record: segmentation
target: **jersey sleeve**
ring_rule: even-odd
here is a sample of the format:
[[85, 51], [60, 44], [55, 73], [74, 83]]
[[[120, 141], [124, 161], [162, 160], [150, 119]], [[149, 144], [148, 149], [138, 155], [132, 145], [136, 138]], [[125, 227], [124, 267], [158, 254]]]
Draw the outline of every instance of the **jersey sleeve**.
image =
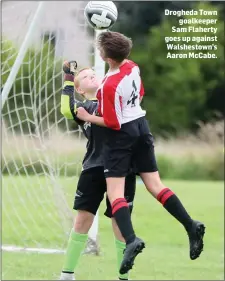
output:
[[84, 108], [88, 113], [92, 114], [96, 111], [97, 107], [97, 103], [90, 100], [80, 101], [76, 100], [74, 97], [74, 83], [71, 81], [65, 81], [64, 83], [62, 92], [61, 97], [61, 112], [65, 118], [69, 119], [73, 119], [76, 123], [82, 127], [83, 126], [85, 122], [84, 121], [79, 119], [76, 114], [77, 113], [77, 109], [80, 107]]
[[83, 123], [78, 117], [77, 119], [76, 112], [78, 107], [83, 107], [83, 103], [79, 101], [74, 98], [74, 83], [71, 81], [65, 81], [64, 83], [62, 92], [61, 97], [61, 112], [64, 117], [68, 119], [72, 119], [76, 121], [79, 125]]
[[115, 130], [120, 130], [121, 126], [122, 116], [122, 98], [119, 93], [119, 89], [117, 85], [113, 84], [115, 85], [108, 83], [103, 87], [102, 92], [103, 90], [103, 95], [101, 95], [102, 101], [101, 99], [101, 103], [102, 111], [101, 109], [102, 116], [107, 127], [108, 127]]
[[145, 93], [145, 92], [142, 80], [141, 81], [140, 94], [141, 99], [144, 95]]
[[[140, 98], [142, 99], [145, 93], [144, 86], [142, 80], [143, 79], [141, 79], [140, 92]], [[138, 67], [138, 71], [140, 78], [141, 78], [140, 71], [140, 69], [138, 65], [136, 64], [134, 64]]]

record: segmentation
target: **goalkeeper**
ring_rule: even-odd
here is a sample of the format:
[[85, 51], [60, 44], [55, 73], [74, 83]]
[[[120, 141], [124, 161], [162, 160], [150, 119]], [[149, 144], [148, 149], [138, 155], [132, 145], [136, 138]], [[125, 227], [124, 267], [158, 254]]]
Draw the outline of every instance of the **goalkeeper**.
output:
[[[98, 106], [98, 101], [96, 97], [96, 92], [101, 82], [96, 77], [94, 71], [90, 68], [83, 68], [74, 75], [77, 67], [76, 61], [72, 62], [65, 62], [63, 66], [64, 74], [64, 85], [61, 97], [61, 113], [68, 119], [73, 119], [82, 129], [85, 135], [88, 140], [87, 145], [87, 150], [82, 163], [83, 168], [78, 183], [73, 208], [78, 211], [73, 228], [71, 232], [65, 256], [65, 259], [61, 275], [60, 280], [74, 280], [74, 272], [77, 266], [79, 259], [88, 239], [88, 232], [92, 224], [97, 211], [106, 191], [106, 182], [104, 174], [104, 169], [101, 155], [103, 146], [104, 130], [109, 130], [90, 123], [82, 121], [77, 118], [76, 113], [77, 108], [82, 107], [86, 109], [91, 114], [96, 113]], [[112, 225], [115, 237], [115, 243], [117, 252], [118, 272], [123, 258], [123, 252], [126, 246], [123, 238], [112, 215], [111, 205], [107, 197], [106, 202], [107, 207], [105, 213], [107, 217], [112, 218]], [[136, 178], [135, 174], [131, 173], [126, 177], [125, 190], [125, 197], [130, 208], [130, 212], [132, 211], [133, 201], [135, 193], [136, 183]], [[77, 92], [87, 100], [81, 102], [74, 99], [74, 85]], [[128, 280], [128, 274], [119, 275], [119, 280]]]

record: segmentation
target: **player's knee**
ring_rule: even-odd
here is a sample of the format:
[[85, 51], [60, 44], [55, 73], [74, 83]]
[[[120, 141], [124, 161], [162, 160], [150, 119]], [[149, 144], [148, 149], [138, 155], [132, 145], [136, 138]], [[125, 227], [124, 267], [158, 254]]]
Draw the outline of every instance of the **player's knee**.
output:
[[109, 200], [111, 204], [117, 199], [119, 198], [123, 198], [124, 196], [124, 192], [125, 178], [108, 178], [106, 179], [107, 183], [107, 193]]
[[80, 210], [78, 210], [77, 217], [76, 215], [74, 226], [74, 231], [78, 233], [84, 234], [88, 233], [89, 230], [92, 224], [94, 219], [94, 215], [91, 213], [86, 211]]
[[158, 194], [164, 187], [163, 183], [162, 183], [158, 172], [154, 172], [150, 173], [143, 173], [142, 172], [141, 177], [148, 191], [149, 191], [155, 198]]

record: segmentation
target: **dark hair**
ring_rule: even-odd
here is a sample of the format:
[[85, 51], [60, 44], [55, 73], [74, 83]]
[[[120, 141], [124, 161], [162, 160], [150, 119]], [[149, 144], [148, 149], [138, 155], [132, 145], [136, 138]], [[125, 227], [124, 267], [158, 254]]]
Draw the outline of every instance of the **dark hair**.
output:
[[117, 62], [121, 62], [128, 57], [132, 48], [132, 40], [124, 35], [120, 33], [116, 32], [106, 31], [107, 32], [103, 32], [98, 36], [97, 41], [98, 47], [103, 49], [104, 54], [105, 58], [109, 58], [114, 60]]

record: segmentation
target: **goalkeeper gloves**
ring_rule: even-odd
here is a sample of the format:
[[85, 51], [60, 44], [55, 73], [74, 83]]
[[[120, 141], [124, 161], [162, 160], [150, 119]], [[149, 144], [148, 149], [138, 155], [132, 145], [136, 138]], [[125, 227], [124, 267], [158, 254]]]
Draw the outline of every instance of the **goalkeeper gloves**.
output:
[[74, 75], [76, 71], [77, 67], [77, 62], [75, 61], [65, 61], [63, 64], [64, 80], [65, 81], [71, 81], [71, 83], [74, 79]]
[[75, 61], [65, 61], [63, 64], [63, 70], [65, 74], [70, 74], [74, 75], [77, 68], [77, 62]]

